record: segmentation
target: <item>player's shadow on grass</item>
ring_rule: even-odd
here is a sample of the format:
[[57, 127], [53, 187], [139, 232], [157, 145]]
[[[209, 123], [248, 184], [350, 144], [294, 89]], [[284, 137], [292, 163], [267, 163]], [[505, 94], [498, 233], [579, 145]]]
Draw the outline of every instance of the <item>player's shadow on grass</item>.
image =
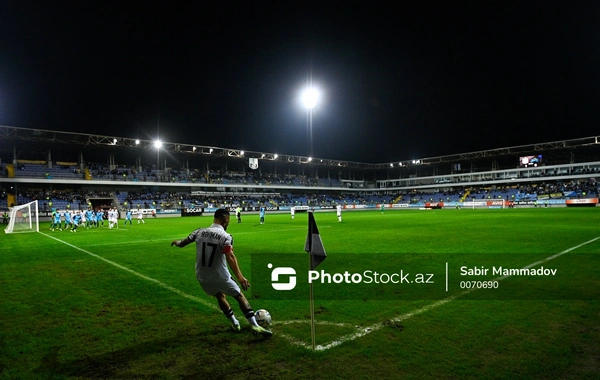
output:
[[205, 354], [207, 360], [223, 354], [226, 358], [229, 345], [238, 343], [245, 346], [265, 340], [253, 336], [248, 328], [243, 328], [240, 333], [235, 333], [226, 326], [210, 331], [195, 333], [180, 332], [175, 336], [169, 338], [146, 341], [103, 354], [63, 362], [59, 360], [60, 347], [53, 348], [50, 353], [41, 359], [42, 364], [37, 368], [35, 372], [48, 376], [56, 375], [61, 376], [89, 378], [101, 378], [126, 377], [130, 369], [135, 367], [137, 361], [142, 362], [141, 367], [147, 367], [148, 361], [143, 362], [145, 357], [152, 357], [158, 367], [157, 372], [176, 366], [177, 358], [184, 353], [197, 356], [200, 361]]

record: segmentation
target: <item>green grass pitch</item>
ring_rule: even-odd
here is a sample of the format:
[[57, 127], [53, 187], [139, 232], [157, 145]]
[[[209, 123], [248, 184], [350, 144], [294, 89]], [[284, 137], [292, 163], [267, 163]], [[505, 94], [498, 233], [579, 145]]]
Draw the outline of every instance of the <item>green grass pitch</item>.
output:
[[[49, 222], [41, 223], [41, 233], [0, 234], [0, 379], [28, 378], [201, 378], [318, 379], [357, 378], [448, 379], [465, 378], [516, 379], [597, 378], [600, 371], [600, 211], [596, 209], [541, 208], [537, 209], [457, 210], [400, 210], [343, 212], [343, 222], [339, 224], [334, 212], [315, 213], [328, 258], [317, 268], [334, 273], [343, 269], [356, 272], [369, 266], [392, 271], [402, 266], [436, 274], [436, 288], [415, 297], [407, 286], [396, 292], [385, 286], [354, 292], [351, 284], [330, 287], [315, 283], [316, 353], [311, 350], [309, 298], [274, 299], [257, 289], [263, 282], [251, 261], [253, 257], [296, 255], [308, 263], [308, 255], [303, 251], [307, 230], [307, 214], [267, 214], [265, 225], [260, 225], [258, 215], [245, 214], [240, 225], [233, 217], [228, 231], [234, 236], [235, 252], [243, 272], [255, 285], [247, 294], [254, 309], [265, 308], [272, 314], [274, 336], [267, 340], [253, 336], [233, 299], [232, 305], [243, 326], [242, 333], [234, 334], [213, 299], [203, 294], [194, 276], [195, 247], [173, 248], [169, 243], [211, 223], [212, 217], [146, 219], [146, 224], [108, 229], [81, 229], [76, 233], [49, 230]], [[560, 276], [542, 279], [514, 276], [499, 279], [500, 294], [481, 289], [467, 293], [459, 287], [458, 267], [505, 265], [519, 269], [538, 262], [531, 268], [558, 268]], [[445, 262], [450, 265], [450, 292], [445, 293]]]

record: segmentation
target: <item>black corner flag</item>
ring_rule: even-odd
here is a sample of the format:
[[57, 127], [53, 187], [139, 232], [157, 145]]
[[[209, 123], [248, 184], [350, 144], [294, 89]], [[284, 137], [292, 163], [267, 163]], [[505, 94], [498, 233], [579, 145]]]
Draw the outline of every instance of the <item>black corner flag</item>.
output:
[[311, 255], [311, 270], [316, 269], [318, 265], [326, 259], [326, 252], [321, 239], [314, 217], [313, 212], [309, 212], [308, 225], [308, 233], [305, 245], [305, 251]]

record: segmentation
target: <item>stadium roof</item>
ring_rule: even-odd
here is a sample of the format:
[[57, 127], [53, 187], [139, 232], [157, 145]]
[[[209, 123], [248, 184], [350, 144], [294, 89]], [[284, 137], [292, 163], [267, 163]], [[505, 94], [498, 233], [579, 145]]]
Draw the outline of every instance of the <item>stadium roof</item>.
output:
[[[450, 163], [465, 160], [499, 157], [510, 155], [524, 155], [536, 152], [592, 146], [600, 146], [600, 135], [581, 138], [516, 146], [448, 155], [382, 163], [368, 163], [326, 158], [310, 157], [268, 152], [246, 151], [240, 149], [172, 142], [162, 142], [161, 150], [170, 153], [177, 153], [193, 155], [209, 155], [214, 157], [249, 158], [256, 158], [264, 160], [321, 166], [332, 166], [362, 169], [386, 169], [393, 167], [442, 163]], [[0, 125], [0, 140], [4, 139], [57, 144], [65, 144], [83, 146], [104, 146], [121, 147], [135, 149], [155, 149], [155, 140], [148, 140], [114, 136], [24, 128]]]

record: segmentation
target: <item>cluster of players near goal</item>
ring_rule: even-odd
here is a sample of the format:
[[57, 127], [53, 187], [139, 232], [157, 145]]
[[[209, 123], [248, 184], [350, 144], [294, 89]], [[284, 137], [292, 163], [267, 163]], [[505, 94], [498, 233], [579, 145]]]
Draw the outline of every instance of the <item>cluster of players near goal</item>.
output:
[[[105, 211], [100, 209], [94, 210], [90, 209], [86, 210], [53, 210], [51, 216], [51, 221], [50, 230], [53, 231], [57, 230], [62, 231], [70, 230], [72, 232], [77, 232], [78, 227], [82, 226], [88, 229], [104, 226], [105, 216], [109, 229], [118, 228], [119, 222], [119, 212], [116, 208], [112, 208]], [[144, 217], [142, 208], [137, 210], [137, 224], [145, 224]], [[128, 221], [132, 226], [132, 210], [126, 210], [125, 215], [124, 226], [126, 226]], [[155, 210], [152, 210], [152, 217], [156, 217]]]

